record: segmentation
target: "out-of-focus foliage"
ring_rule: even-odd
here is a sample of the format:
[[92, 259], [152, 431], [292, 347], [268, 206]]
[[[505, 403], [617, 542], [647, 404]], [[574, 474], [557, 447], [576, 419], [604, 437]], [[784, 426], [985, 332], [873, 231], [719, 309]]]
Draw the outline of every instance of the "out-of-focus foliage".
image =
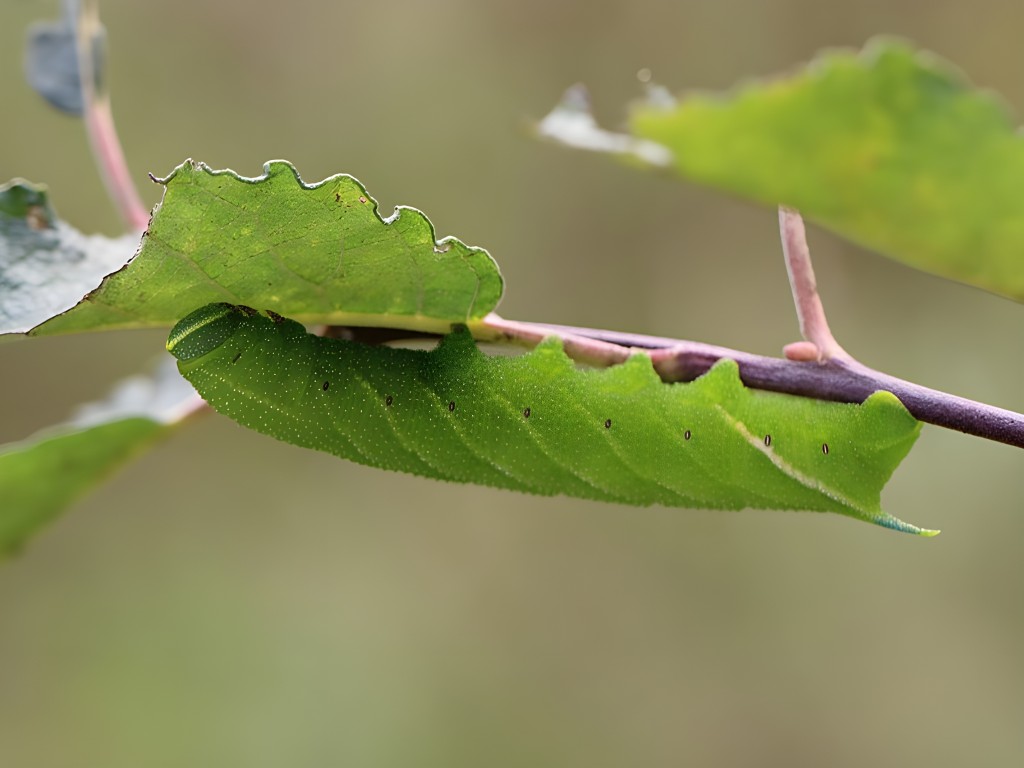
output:
[[106, 275], [123, 265], [131, 256], [138, 242], [138, 236], [128, 235], [114, 239], [98, 236], [87, 236], [56, 217], [45, 188], [19, 179], [0, 185], [0, 333], [23, 333], [55, 315], [72, 307]]
[[83, 428], [66, 428], [53, 430], [23, 443], [0, 447], [0, 556], [17, 551], [30, 536], [134, 454], [141, 451], [165, 431], [166, 427], [153, 420], [138, 417], [123, 419]]
[[670, 167], [681, 176], [774, 206], [783, 204], [797, 208], [809, 219], [916, 268], [1024, 301], [1024, 142], [1002, 103], [991, 93], [975, 88], [949, 63], [906, 44], [879, 39], [859, 53], [827, 52], [791, 76], [754, 81], [725, 93], [687, 93], [676, 102], [657, 86], [630, 113], [631, 136], [600, 130], [574, 93], [541, 125], [544, 134], [579, 148], [622, 154], [653, 167]]
[[167, 434], [173, 426], [202, 406], [202, 402], [168, 361], [150, 376], [134, 376], [119, 383], [104, 401], [84, 405], [70, 422], [47, 430], [20, 442], [0, 446], [0, 557], [20, 549], [28, 538], [119, 467]]

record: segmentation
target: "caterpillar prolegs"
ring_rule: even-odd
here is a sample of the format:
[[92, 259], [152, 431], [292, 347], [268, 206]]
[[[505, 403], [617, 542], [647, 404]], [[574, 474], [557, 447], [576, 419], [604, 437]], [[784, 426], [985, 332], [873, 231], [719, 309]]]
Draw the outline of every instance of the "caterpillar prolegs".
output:
[[880, 511], [879, 491], [914, 443], [921, 426], [890, 393], [877, 392], [861, 405], [841, 404], [751, 390], [741, 384], [735, 362], [725, 359], [692, 383], [665, 384], [655, 373], [649, 357], [639, 353], [620, 365], [601, 370], [579, 370], [554, 337], [520, 357], [491, 357], [481, 352], [466, 329], [456, 329], [431, 351], [392, 348], [310, 335], [300, 324], [277, 315], [228, 304], [211, 304], [189, 315], [173, 328], [166, 347], [178, 358], [180, 372], [217, 411], [250, 428], [289, 443], [323, 451], [367, 465], [451, 481], [482, 484], [534, 494], [558, 494], [627, 504], [729, 509], [798, 509], [836, 512], [907, 532], [928, 533]]

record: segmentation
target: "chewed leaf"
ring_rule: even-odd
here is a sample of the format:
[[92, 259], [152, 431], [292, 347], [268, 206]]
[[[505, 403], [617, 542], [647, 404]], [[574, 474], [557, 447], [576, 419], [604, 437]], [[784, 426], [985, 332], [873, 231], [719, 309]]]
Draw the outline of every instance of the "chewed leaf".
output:
[[341, 325], [367, 325], [433, 331], [447, 329], [452, 322], [472, 323], [493, 310], [501, 296], [502, 279], [495, 263], [484, 249], [469, 247], [455, 238], [437, 240], [432, 226], [424, 214], [414, 208], [400, 207], [385, 220], [364, 187], [353, 177], [339, 174], [312, 185], [305, 184], [291, 165], [280, 160], [266, 164], [264, 176], [252, 179], [187, 161], [159, 182], [165, 186], [164, 198], [156, 210], [138, 255], [123, 269], [110, 276], [78, 306], [34, 330], [41, 335], [113, 327], [169, 326], [197, 306], [214, 301], [229, 301], [285, 311], [305, 321]]
[[930, 533], [889, 516], [880, 509], [880, 490], [915, 441], [921, 427], [892, 395], [879, 392], [862, 405], [848, 405], [749, 390], [741, 384], [736, 363], [726, 360], [690, 384], [664, 384], [645, 354], [607, 370], [578, 370], [554, 338], [520, 357], [490, 357], [480, 352], [465, 328], [450, 334], [432, 352], [396, 349], [312, 336], [294, 321], [228, 304], [213, 304], [185, 317], [170, 334], [167, 347], [179, 360], [179, 369], [214, 409], [248, 427], [293, 444], [324, 451], [364, 464], [440, 479], [489, 485], [529, 493], [570, 496], [629, 504], [738, 509], [746, 507], [836, 512], [907, 532]]
[[[658, 96], [635, 106], [628, 135], [615, 138], [595, 127], [578, 138], [586, 123], [565, 103], [541, 125], [543, 135], [576, 147], [617, 152], [680, 175], [774, 207], [781, 204], [797, 208], [807, 218], [908, 265], [1024, 301], [1024, 141], [1004, 106], [991, 93], [974, 88], [955, 68], [935, 56], [889, 39], [871, 43], [860, 53], [830, 51], [790, 76], [749, 83], [725, 94], [685, 93], [677, 101]], [[654, 163], [650, 146], [662, 150]]]

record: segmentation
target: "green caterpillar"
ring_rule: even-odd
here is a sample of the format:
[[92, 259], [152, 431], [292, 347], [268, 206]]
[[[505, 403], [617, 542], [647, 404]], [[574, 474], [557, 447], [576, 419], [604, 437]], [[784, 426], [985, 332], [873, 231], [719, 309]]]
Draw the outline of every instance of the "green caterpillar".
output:
[[833, 511], [906, 532], [930, 533], [881, 512], [879, 491], [913, 444], [921, 427], [891, 393], [877, 392], [862, 405], [839, 404], [751, 390], [741, 384], [735, 362], [724, 359], [693, 383], [665, 384], [658, 378], [647, 355], [635, 354], [626, 363], [603, 370], [580, 370], [565, 354], [559, 340], [551, 337], [525, 356], [495, 358], [481, 353], [466, 329], [456, 329], [431, 352], [390, 348], [309, 335], [302, 325], [274, 314], [228, 304], [211, 304], [191, 314], [174, 326], [167, 343], [182, 373], [215, 410], [252, 429], [293, 444], [328, 452], [359, 463], [451, 481], [475, 483], [542, 495], [560, 494], [626, 504], [731, 509], [744, 507]]

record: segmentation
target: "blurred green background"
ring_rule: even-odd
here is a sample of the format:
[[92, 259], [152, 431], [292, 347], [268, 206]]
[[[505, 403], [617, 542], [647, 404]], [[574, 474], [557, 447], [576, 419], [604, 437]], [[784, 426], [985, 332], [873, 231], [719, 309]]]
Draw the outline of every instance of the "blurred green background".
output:
[[[0, 765], [22, 768], [165, 766], [729, 766], [1018, 765], [1024, 763], [1023, 455], [1017, 450], [929, 427], [883, 497], [889, 512], [944, 534], [924, 541], [831, 515], [638, 509], [450, 485], [371, 470], [272, 441], [212, 415], [188, 426], [86, 499], [0, 570]], [[671, 89], [715, 88], [793, 68], [825, 46], [861, 45], [875, 33], [897, 33], [951, 60], [1017, 108], [1024, 106], [1023, 5], [1010, 2], [850, 2], [737, 0], [697, 2], [348, 2], [150, 3], [110, 0], [101, 7], [110, 37], [110, 80], [121, 139], [148, 205], [159, 199], [145, 172], [163, 175], [187, 157], [255, 176], [266, 159], [287, 158], [311, 182], [342, 170], [360, 177], [387, 212], [399, 202], [422, 208], [443, 234], [491, 249], [507, 280], [504, 316], [670, 335], [774, 354], [797, 334], [777, 238], [776, 214], [694, 187], [532, 141], [523, 130], [577, 80], [589, 84], [603, 122], [620, 125], [642, 66]], [[1022, 411], [1020, 336], [1024, 307], [906, 269], [814, 229], [810, 241], [832, 326], [846, 348], [881, 371]], [[85, 231], [119, 232], [77, 121], [53, 112], [22, 83], [24, 25], [57, 12], [54, 2], [7, 0], [0, 12], [0, 176], [47, 182], [61, 216]], [[56, 422], [162, 352], [163, 332], [11, 340], [0, 346], [0, 443]]]

